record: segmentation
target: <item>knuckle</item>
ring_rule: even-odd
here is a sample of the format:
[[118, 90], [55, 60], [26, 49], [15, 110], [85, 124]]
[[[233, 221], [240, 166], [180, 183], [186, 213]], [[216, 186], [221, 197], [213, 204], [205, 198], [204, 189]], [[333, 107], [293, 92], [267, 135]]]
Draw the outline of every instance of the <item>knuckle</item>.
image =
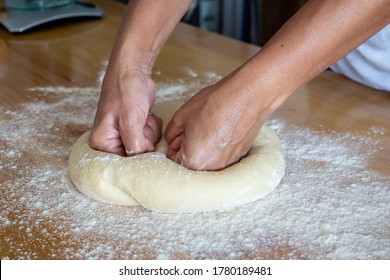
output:
[[182, 119], [178, 113], [177, 111], [172, 117], [169, 124], [172, 127], [176, 127], [180, 126], [180, 125], [182, 121]]
[[204, 157], [198, 154], [194, 154], [189, 156], [188, 157], [183, 155], [182, 158], [182, 164], [187, 168], [194, 170], [204, 170], [205, 166], [205, 162]]
[[104, 142], [103, 140], [102, 142], [102, 137], [100, 137], [98, 133], [93, 130], [92, 130], [90, 135], [89, 138], [89, 142], [90, 146], [94, 149], [100, 150], [104, 150], [105, 147]]

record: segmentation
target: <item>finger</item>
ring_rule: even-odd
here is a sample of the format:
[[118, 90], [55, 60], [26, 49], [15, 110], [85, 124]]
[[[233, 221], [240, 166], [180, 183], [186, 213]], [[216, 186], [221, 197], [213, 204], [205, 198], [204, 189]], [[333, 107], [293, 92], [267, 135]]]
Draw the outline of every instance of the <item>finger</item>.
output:
[[194, 170], [206, 170], [206, 166], [204, 166], [204, 160], [202, 160], [203, 155], [200, 150], [199, 153], [191, 153], [191, 151], [188, 155], [185, 150], [184, 142], [184, 138], [183, 135], [180, 135], [174, 139], [170, 144], [168, 150], [168, 158], [177, 163], [182, 165], [187, 168]]
[[146, 121], [143, 131], [145, 138], [151, 143], [152, 143], [153, 148], [152, 148], [143, 152], [148, 152], [155, 151], [155, 146], [156, 144], [159, 140], [161, 136], [162, 124], [162, 120], [158, 117], [150, 113]]
[[[199, 171], [214, 171], [223, 169], [226, 165], [219, 159], [219, 155], [214, 149], [212, 152], [208, 152], [207, 153], [208, 149], [199, 149], [199, 145], [194, 143], [185, 142], [184, 136], [180, 135], [171, 142], [168, 149], [168, 158], [177, 163], [180, 164], [189, 169]], [[187, 150], [185, 145], [187, 145]]]
[[178, 163], [181, 163], [181, 159], [180, 162], [175, 159], [177, 159], [177, 155], [182, 145], [182, 135], [180, 135], [177, 137], [169, 144], [167, 156], [172, 160]]
[[140, 134], [139, 125], [143, 121], [135, 121], [136, 125], [137, 125], [135, 129], [129, 132], [130, 137], [126, 137], [126, 135], [121, 134], [123, 143], [126, 148], [126, 154], [129, 156], [146, 152], [150, 152], [155, 150], [155, 144], [157, 143], [161, 136], [162, 127], [163, 123], [161, 118], [152, 113], [149, 113], [144, 123], [142, 130], [142, 134]]
[[177, 112], [173, 115], [173, 116], [171, 120], [169, 122], [165, 130], [165, 132], [164, 136], [167, 143], [169, 144], [177, 137], [183, 133], [182, 123], [179, 119]]
[[182, 150], [179, 149], [178, 151], [174, 151], [172, 150], [168, 151], [168, 155], [170, 155], [167, 157], [178, 164], [180, 164], [186, 167], [183, 162]]
[[111, 127], [102, 125], [104, 126], [93, 127], [89, 137], [89, 144], [93, 149], [105, 152], [117, 154], [123, 156], [125, 155], [125, 150], [120, 136], [117, 130]]
[[143, 119], [133, 115], [133, 118], [120, 122], [122, 124], [119, 128], [119, 132], [121, 136], [122, 142], [125, 148], [125, 153], [129, 156], [146, 152], [150, 151], [154, 149], [152, 142], [147, 139], [144, 134], [144, 127], [146, 123], [146, 119]]
[[146, 124], [144, 128], [144, 134], [146, 139], [147, 139], [155, 145], [159, 140], [161, 136], [163, 123], [162, 119], [150, 112], [148, 117], [146, 121]]

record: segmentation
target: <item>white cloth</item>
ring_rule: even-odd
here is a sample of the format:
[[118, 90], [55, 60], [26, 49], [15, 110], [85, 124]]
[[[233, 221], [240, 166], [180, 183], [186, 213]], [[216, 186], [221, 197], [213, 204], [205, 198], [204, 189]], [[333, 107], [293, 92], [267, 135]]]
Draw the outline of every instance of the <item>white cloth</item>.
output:
[[390, 91], [390, 25], [388, 25], [356, 49], [330, 67], [334, 71], [344, 75], [355, 81], [376, 89]]

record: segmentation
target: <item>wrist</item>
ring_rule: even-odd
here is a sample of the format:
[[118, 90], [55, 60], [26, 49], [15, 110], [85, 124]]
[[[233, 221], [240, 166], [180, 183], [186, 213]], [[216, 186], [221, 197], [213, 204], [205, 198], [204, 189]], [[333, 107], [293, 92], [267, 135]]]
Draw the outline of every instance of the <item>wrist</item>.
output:
[[120, 45], [116, 45], [113, 50], [108, 64], [107, 70], [115, 70], [115, 72], [119, 71], [121, 73], [136, 71], [140, 71], [145, 74], [150, 76], [156, 59], [157, 55], [154, 51], [148, 50], [142, 46], [132, 43], [130, 44]]
[[295, 77], [288, 74], [291, 73], [276, 63], [274, 59], [270, 58], [267, 54], [263, 54], [259, 53], [254, 57], [238, 69], [232, 75], [234, 80], [240, 81], [241, 87], [240, 91], [244, 98], [249, 101], [248, 106], [254, 107], [257, 112], [259, 118], [263, 121], [272, 113], [284, 103], [284, 102], [300, 85], [299, 80]]

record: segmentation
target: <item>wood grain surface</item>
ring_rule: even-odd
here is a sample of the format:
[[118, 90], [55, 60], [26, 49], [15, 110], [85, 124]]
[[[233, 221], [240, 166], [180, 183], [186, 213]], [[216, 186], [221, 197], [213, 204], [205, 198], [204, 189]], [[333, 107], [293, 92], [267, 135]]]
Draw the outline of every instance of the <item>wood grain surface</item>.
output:
[[[237, 258], [348, 258], [349, 254], [331, 255], [330, 250], [337, 251], [338, 245], [323, 250], [305, 242], [289, 242], [288, 234], [280, 238], [270, 229], [268, 239], [275, 241], [265, 244], [255, 230], [244, 233], [236, 220], [237, 240], [230, 227], [229, 244], [242, 244], [229, 252], [213, 248], [213, 243], [200, 248], [192, 244], [184, 250], [181, 243], [186, 229], [177, 224], [178, 244], [174, 242], [164, 249], [167, 237], [163, 235], [159, 244], [159, 237], [150, 230], [146, 233], [139, 232], [133, 239], [131, 235], [125, 240], [114, 233], [91, 231], [77, 232], [75, 225], [79, 221], [76, 215], [56, 212], [45, 207], [45, 200], [32, 207], [25, 194], [31, 189], [32, 201], [45, 195], [37, 188], [32, 188], [33, 182], [25, 179], [27, 174], [36, 179], [35, 171], [39, 167], [49, 169], [54, 166], [63, 172], [62, 180], [58, 179], [64, 187], [57, 190], [66, 211], [73, 211], [64, 198], [68, 195], [72, 197], [72, 201], [83, 200], [84, 206], [91, 202], [91, 209], [102, 215], [120, 216], [127, 211], [134, 211], [130, 224], [154, 222], [158, 224], [169, 223], [170, 218], [165, 215], [159, 217], [142, 209], [132, 210], [90, 201], [75, 190], [66, 173], [67, 153], [76, 139], [91, 126], [92, 117], [87, 122], [61, 123], [60, 119], [53, 122], [48, 112], [46, 120], [42, 120], [42, 127], [56, 128], [48, 133], [57, 135], [55, 141], [46, 144], [50, 150], [51, 144], [61, 146], [66, 151], [56, 156], [52, 154], [43, 157], [36, 148], [42, 143], [34, 142], [38, 132], [27, 133], [28, 127], [21, 125], [13, 130], [27, 136], [22, 140], [12, 140], [9, 132], [0, 131], [0, 196], [0, 258], [23, 259], [79, 259], [92, 258], [109, 259], [136, 258], [153, 259], [163, 255], [168, 258], [184, 259]], [[57, 104], [65, 95], [48, 94], [50, 86], [59, 89], [93, 89], [94, 99], [83, 109], [76, 109], [66, 105], [69, 115], [79, 116], [84, 109], [93, 113], [99, 91], [97, 79], [105, 68], [125, 6], [113, 1], [94, 0], [105, 12], [103, 19], [80, 19], [55, 23], [34, 29], [24, 34], [10, 34], [4, 29], [0, 29], [0, 119], [2, 126], [20, 124], [14, 120], [19, 116], [30, 116], [23, 110], [39, 103], [50, 111], [50, 104]], [[326, 71], [295, 92], [273, 115], [271, 119], [297, 130], [304, 129], [335, 137], [339, 135], [353, 135], [354, 139], [361, 137], [371, 137], [374, 151], [365, 160], [363, 170], [380, 174], [377, 185], [386, 196], [390, 192], [390, 97], [389, 93], [368, 88], [330, 71]], [[167, 85], [171, 82], [201, 84], [214, 81], [211, 77], [223, 77], [259, 51], [257, 47], [183, 24], [179, 24], [156, 62], [153, 77], [158, 85]], [[380, 199], [378, 218], [382, 221], [381, 226], [368, 224], [365, 234], [383, 241], [390, 241], [389, 196], [371, 199]], [[286, 186], [303, 179], [305, 175], [294, 169], [294, 162], [289, 158], [288, 167], [291, 171], [282, 183]], [[390, 258], [389, 242], [380, 253], [371, 255], [351, 255], [351, 258]], [[203, 216], [203, 223], [235, 213], [219, 213], [212, 216]], [[243, 245], [241, 237], [247, 235], [254, 245], [248, 248]], [[280, 198], [284, 193], [277, 193], [266, 202], [271, 204], [273, 199]], [[307, 233], [312, 243], [319, 235]], [[56, 187], [51, 189], [51, 198], [56, 197]], [[13, 151], [19, 151], [21, 156], [15, 159]], [[370, 197], [365, 197], [364, 205], [370, 204]], [[345, 188], [354, 186], [345, 179]], [[323, 178], [319, 177], [315, 184], [323, 184]], [[198, 233], [207, 236], [214, 236], [212, 232]], [[183, 100], [194, 92], [188, 92], [182, 96]], [[28, 148], [19, 146], [21, 142], [28, 143]], [[339, 226], [336, 213], [333, 224]], [[353, 241], [346, 250], [354, 250]], [[367, 251], [374, 245], [367, 241]], [[318, 164], [310, 167], [314, 170], [319, 168]], [[335, 211], [336, 207], [322, 211]], [[297, 139], [303, 143], [309, 139]], [[38, 87], [47, 87], [42, 92]], [[179, 222], [181, 218], [175, 217], [175, 221]], [[189, 216], [199, 220], [199, 216]], [[24, 141], [31, 137], [30, 143]], [[230, 224], [225, 221], [222, 226]], [[103, 244], [111, 244], [109, 248]]]

